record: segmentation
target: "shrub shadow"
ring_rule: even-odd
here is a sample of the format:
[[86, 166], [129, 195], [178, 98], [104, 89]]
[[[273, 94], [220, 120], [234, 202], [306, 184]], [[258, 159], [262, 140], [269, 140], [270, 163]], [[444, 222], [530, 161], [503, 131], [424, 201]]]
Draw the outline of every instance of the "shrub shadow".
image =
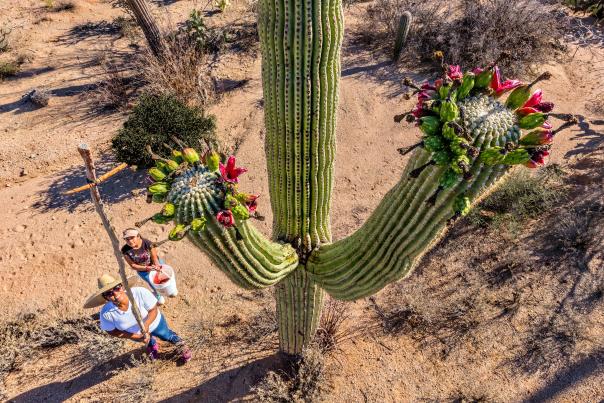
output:
[[119, 25], [113, 22], [104, 21], [92, 22], [88, 22], [74, 26], [65, 33], [56, 39], [57, 42], [68, 45], [75, 45], [81, 42], [92, 38], [107, 37], [121, 37], [121, 33]]
[[[65, 195], [66, 191], [86, 184], [85, 168], [81, 165], [60, 171], [47, 190], [39, 193], [40, 200], [33, 205], [34, 209], [43, 212], [48, 212], [58, 210], [65, 210], [73, 212], [80, 207], [93, 208], [88, 190], [73, 194]], [[117, 203], [132, 197], [137, 191], [146, 188], [146, 174], [145, 170], [132, 171], [128, 169], [124, 169], [103, 183], [99, 188], [103, 202], [109, 204]], [[95, 160], [98, 177], [118, 165], [111, 154], [105, 153]]]

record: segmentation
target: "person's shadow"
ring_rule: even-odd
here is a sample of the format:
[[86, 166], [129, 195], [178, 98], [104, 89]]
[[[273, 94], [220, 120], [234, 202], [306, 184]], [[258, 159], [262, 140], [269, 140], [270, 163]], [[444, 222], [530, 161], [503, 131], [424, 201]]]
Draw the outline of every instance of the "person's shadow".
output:
[[120, 372], [114, 369], [125, 367], [131, 360], [132, 352], [127, 352], [100, 365], [95, 366], [88, 371], [66, 381], [60, 382], [54, 382], [36, 387], [22, 393], [17, 396], [8, 399], [8, 402], [13, 402], [17, 403], [22, 402], [63, 401], [71, 398], [79, 393], [96, 385], [106, 381]]

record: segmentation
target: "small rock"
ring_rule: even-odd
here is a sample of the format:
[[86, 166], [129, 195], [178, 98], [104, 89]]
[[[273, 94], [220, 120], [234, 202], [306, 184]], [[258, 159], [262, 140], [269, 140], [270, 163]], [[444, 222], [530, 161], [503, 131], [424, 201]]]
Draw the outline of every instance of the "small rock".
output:
[[48, 105], [50, 96], [49, 92], [42, 90], [34, 88], [28, 93], [23, 97], [35, 105], [39, 107], [44, 107]]
[[26, 225], [19, 225], [13, 228], [14, 233], [15, 232], [20, 233], [24, 232], [27, 227]]
[[26, 176], [28, 175], [28, 171], [24, 168], [21, 168], [20, 175], [21, 177]]

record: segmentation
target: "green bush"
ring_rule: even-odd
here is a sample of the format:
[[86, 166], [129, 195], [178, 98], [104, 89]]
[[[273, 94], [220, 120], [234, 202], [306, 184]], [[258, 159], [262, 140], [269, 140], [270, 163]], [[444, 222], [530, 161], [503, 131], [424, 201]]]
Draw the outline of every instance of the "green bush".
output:
[[0, 62], [0, 81], [4, 80], [6, 78], [14, 76], [19, 72], [20, 68], [18, 64], [14, 62]]
[[172, 140], [170, 136], [175, 136], [189, 146], [199, 148], [199, 139], [208, 141], [215, 146], [217, 142], [215, 134], [215, 121], [213, 116], [205, 116], [201, 109], [187, 106], [172, 96], [161, 96], [143, 95], [118, 133], [112, 140], [112, 146], [118, 160], [141, 167], [147, 167], [152, 165], [153, 161], [145, 150], [146, 145], [150, 145], [153, 151], [161, 155], [168, 155], [168, 150], [161, 145], [165, 143], [174, 148], [179, 148]]

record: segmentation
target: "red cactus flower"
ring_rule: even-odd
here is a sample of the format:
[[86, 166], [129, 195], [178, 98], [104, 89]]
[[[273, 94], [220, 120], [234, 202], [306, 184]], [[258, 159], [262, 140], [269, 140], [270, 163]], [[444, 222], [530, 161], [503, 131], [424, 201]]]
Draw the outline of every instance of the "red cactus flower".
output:
[[246, 199], [245, 203], [250, 213], [254, 213], [256, 211], [257, 207], [257, 200], [260, 195], [251, 195], [250, 193]]
[[434, 89], [437, 90], [442, 86], [443, 82], [443, 80], [441, 79], [437, 79], [436, 81], [435, 79], [434, 85]]
[[541, 112], [539, 110], [533, 107], [523, 107], [516, 110], [516, 113], [520, 115], [521, 116], [523, 116], [533, 113]]
[[541, 112], [546, 113], [553, 111], [554, 105], [552, 102], [540, 102], [539, 104], [535, 105], [535, 107], [534, 108]]
[[503, 82], [501, 82], [501, 75], [498, 67], [495, 65], [493, 76], [490, 84], [490, 88], [494, 91], [496, 95], [500, 95], [507, 91], [514, 89], [522, 84], [519, 80], [506, 80]]
[[424, 110], [422, 106], [422, 102], [421, 101], [412, 109], [411, 113], [416, 119], [420, 119], [419, 118], [426, 115], [426, 111]]
[[219, 223], [220, 223], [225, 227], [230, 227], [234, 225], [234, 218], [232, 212], [229, 210], [222, 210], [217, 213], [216, 217]]
[[224, 181], [232, 183], [238, 183], [238, 176], [248, 171], [246, 168], [235, 168], [235, 160], [236, 162], [235, 156], [230, 156], [227, 161], [227, 165], [220, 163], [219, 166], [222, 178]]
[[420, 90], [430, 90], [435, 91], [436, 89], [436, 87], [428, 82], [427, 81], [423, 83], [420, 88], [422, 89]]
[[550, 153], [546, 150], [539, 150], [537, 151], [531, 155], [531, 159], [527, 162], [524, 165], [530, 168], [536, 168], [544, 165], [545, 163], [545, 159], [549, 154]]
[[460, 66], [458, 65], [449, 65], [447, 74], [448, 76], [451, 80], [455, 80], [462, 79], [463, 77], [463, 73]]
[[437, 93], [433, 90], [424, 90], [418, 93], [418, 100], [421, 102], [432, 99], [436, 98]]

